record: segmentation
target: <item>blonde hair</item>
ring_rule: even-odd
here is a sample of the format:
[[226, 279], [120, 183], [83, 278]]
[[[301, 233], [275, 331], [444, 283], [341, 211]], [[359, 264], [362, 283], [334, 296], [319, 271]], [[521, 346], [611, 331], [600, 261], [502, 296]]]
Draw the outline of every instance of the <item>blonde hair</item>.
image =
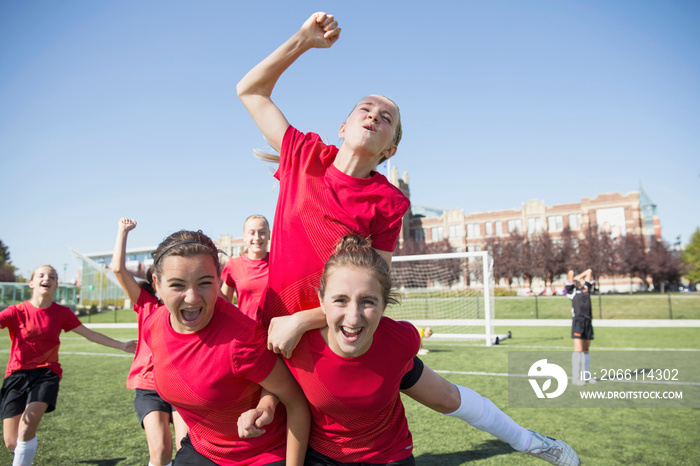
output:
[[41, 265], [35, 268], [32, 272], [30, 277], [30, 281], [32, 281], [36, 272], [38, 269], [46, 267], [52, 269], [52, 270], [58, 279], [58, 274], [55, 268], [52, 266], [48, 264], [44, 264], [46, 265]]
[[244, 222], [244, 233], [245, 231], [245, 226], [249, 220], [255, 219], [259, 219], [264, 221], [268, 231], [270, 231], [270, 227], [269, 222], [266, 218], [265, 216], [258, 214], [253, 214], [246, 218]]
[[[382, 95], [377, 96], [381, 97], [391, 102], [397, 108], [397, 126], [395, 132], [393, 143], [397, 147], [402, 139], [402, 131], [401, 116], [399, 106], [391, 99]], [[280, 154], [275, 154], [265, 151], [254, 149], [253, 152], [254, 157], [265, 162], [274, 163], [280, 163]], [[355, 104], [349, 115], [354, 111], [357, 106], [365, 98], [370, 96], [366, 96]], [[377, 163], [382, 164], [387, 158], [383, 158]]]
[[323, 299], [329, 277], [336, 269], [349, 266], [367, 270], [380, 284], [382, 291], [382, 297], [386, 305], [399, 303], [398, 294], [392, 290], [392, 284], [390, 274], [390, 267], [377, 251], [373, 249], [369, 239], [356, 235], [349, 235], [342, 238], [336, 247], [336, 252], [331, 255], [324, 267], [319, 288], [319, 296]]

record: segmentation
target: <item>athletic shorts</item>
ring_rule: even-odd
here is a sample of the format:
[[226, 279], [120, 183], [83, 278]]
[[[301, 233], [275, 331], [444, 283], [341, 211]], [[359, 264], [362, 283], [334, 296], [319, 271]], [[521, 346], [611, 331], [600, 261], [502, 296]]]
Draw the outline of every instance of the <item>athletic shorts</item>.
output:
[[29, 370], [20, 370], [12, 373], [4, 379], [0, 393], [1, 398], [0, 405], [0, 411], [2, 419], [10, 418], [22, 414], [29, 403], [36, 402], [43, 402], [48, 404], [47, 413], [55, 410], [59, 388], [59, 376], [48, 368], [40, 368]]
[[393, 462], [383, 463], [378, 463], [356, 462], [353, 463], [336, 461], [314, 450], [310, 447], [308, 447], [304, 466], [377, 466], [381, 465], [388, 466], [415, 466], [415, 459], [412, 455], [405, 459]]
[[592, 320], [584, 317], [578, 316], [574, 316], [572, 323], [572, 338], [577, 339], [590, 340], [594, 340], [594, 334], [592, 324]]
[[[189, 433], [181, 440], [181, 448], [177, 452], [172, 465], [181, 466], [216, 466], [218, 465], [197, 451], [192, 444], [189, 438]], [[284, 466], [286, 461], [278, 461], [270, 463], [266, 466]]]
[[420, 378], [422, 374], [424, 367], [424, 363], [417, 357], [419, 356], [414, 356], [413, 361], [413, 368], [406, 373], [402, 378], [400, 386], [400, 390], [405, 390], [410, 388], [414, 386]]
[[142, 427], [143, 429], [143, 420], [147, 414], [153, 411], [162, 411], [171, 414], [174, 410], [172, 406], [161, 398], [155, 390], [135, 389], [135, 398], [133, 404]]

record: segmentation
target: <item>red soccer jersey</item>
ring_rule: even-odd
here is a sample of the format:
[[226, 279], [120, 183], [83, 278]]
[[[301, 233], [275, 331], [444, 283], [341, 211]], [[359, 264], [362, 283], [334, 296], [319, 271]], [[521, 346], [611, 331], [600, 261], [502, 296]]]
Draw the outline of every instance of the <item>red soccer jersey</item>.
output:
[[313, 418], [309, 443], [313, 449], [337, 461], [347, 462], [385, 463], [408, 458], [412, 452], [412, 439], [399, 393], [402, 376], [413, 367], [413, 359], [420, 347], [420, 337], [416, 328], [408, 322], [397, 322], [385, 317], [380, 322], [369, 351], [358, 357], [343, 357], [335, 354], [325, 342], [319, 330], [308, 331], [302, 338], [291, 359], [287, 360], [290, 369], [302, 388], [309, 402]]
[[220, 465], [261, 465], [286, 459], [286, 424], [283, 410], [278, 410], [273, 421], [265, 427], [266, 433], [260, 437], [249, 439], [240, 439], [237, 432], [237, 420], [241, 413], [256, 407], [260, 398], [261, 388], [258, 384], [270, 374], [278, 357], [267, 349], [267, 334], [259, 324], [243, 314], [233, 305], [219, 298], [212, 319], [204, 329], [190, 334], [183, 334], [173, 331], [169, 321], [169, 310], [164, 306], [159, 307], [144, 321], [144, 337], [153, 353], [155, 383], [160, 396], [175, 407], [189, 427], [189, 435], [193, 445], [199, 453]]
[[267, 287], [261, 303], [263, 324], [266, 328], [273, 317], [289, 315], [302, 310], [311, 309], [319, 306], [317, 291], [325, 262], [335, 250], [337, 242], [345, 235], [356, 234], [370, 238], [375, 249], [394, 252], [402, 224], [402, 219], [410, 204], [405, 195], [382, 175], [374, 171], [367, 179], [352, 177], [341, 172], [332, 165], [338, 151], [337, 147], [324, 144], [318, 135], [313, 133], [303, 134], [290, 125], [285, 134], [280, 155], [280, 164], [275, 176], [280, 182], [280, 192], [275, 215], [270, 258], [270, 274]]
[[70, 308], [53, 303], [49, 307], [44, 309], [34, 307], [29, 300], [18, 305], [11, 305], [0, 313], [0, 328], [8, 328], [11, 341], [11, 350], [6, 372], [6, 376], [18, 370], [29, 370], [43, 367], [47, 367], [61, 378], [62, 370], [58, 360], [61, 330], [67, 332], [76, 328], [82, 324]]
[[127, 388], [133, 389], [156, 390], [153, 373], [153, 368], [152, 353], [148, 345], [143, 342], [143, 328], [144, 320], [156, 309], [160, 306], [157, 298], [145, 290], [141, 289], [139, 296], [138, 301], [134, 306], [134, 310], [137, 314], [138, 326], [138, 335], [137, 346], [133, 362], [128, 375], [126, 384]]
[[269, 254], [262, 259], [258, 260], [252, 259], [245, 255], [229, 259], [227, 262], [221, 275], [222, 282], [235, 289], [237, 297], [237, 306], [242, 312], [255, 320], [258, 320], [258, 307], [263, 292], [267, 284], [269, 267]]

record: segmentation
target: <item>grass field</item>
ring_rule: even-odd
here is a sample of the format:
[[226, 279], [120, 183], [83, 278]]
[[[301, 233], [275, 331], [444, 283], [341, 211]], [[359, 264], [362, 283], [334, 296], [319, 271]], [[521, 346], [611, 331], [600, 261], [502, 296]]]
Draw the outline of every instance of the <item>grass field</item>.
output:
[[[38, 433], [39, 445], [35, 465], [71, 465], [126, 466], [147, 464], [148, 458], [144, 434], [138, 423], [132, 406], [133, 392], [125, 388], [125, 380], [131, 361], [130, 356], [89, 342], [78, 335], [69, 332], [62, 337], [61, 357], [64, 373], [57, 410], [45, 416]], [[700, 462], [700, 423], [697, 409], [514, 409], [507, 408], [508, 396], [507, 376], [445, 373], [445, 378], [469, 387], [488, 397], [521, 425], [568, 441], [577, 451], [585, 464], [664, 464], [691, 465]], [[410, 399], [404, 398], [410, 427], [413, 433], [417, 465], [436, 466], [522, 464], [547, 464], [515, 452], [506, 444], [457, 420], [433, 412]], [[441, 343], [425, 340], [430, 353], [422, 359], [436, 371], [507, 373], [508, 351], [526, 351], [536, 348], [568, 351], [571, 347], [568, 328], [496, 328], [500, 332], [511, 330], [514, 337], [498, 346], [487, 347], [458, 343]], [[629, 329], [597, 328], [593, 348], [683, 348], [700, 350], [699, 330], [690, 328], [673, 329], [635, 328]], [[136, 337], [136, 329], [100, 329], [118, 340]], [[0, 335], [0, 364], [6, 365], [9, 352], [9, 338], [4, 330]], [[0, 452], [0, 464], [11, 464], [12, 454], [3, 448]]]

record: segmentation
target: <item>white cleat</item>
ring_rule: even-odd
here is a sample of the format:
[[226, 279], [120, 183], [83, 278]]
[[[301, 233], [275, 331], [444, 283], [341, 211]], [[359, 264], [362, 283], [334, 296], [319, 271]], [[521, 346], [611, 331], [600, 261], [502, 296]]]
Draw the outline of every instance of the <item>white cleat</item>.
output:
[[572, 448], [564, 441], [551, 438], [534, 431], [529, 431], [533, 434], [529, 449], [525, 453], [537, 457], [555, 465], [566, 466], [577, 466], [581, 464], [578, 456]]

